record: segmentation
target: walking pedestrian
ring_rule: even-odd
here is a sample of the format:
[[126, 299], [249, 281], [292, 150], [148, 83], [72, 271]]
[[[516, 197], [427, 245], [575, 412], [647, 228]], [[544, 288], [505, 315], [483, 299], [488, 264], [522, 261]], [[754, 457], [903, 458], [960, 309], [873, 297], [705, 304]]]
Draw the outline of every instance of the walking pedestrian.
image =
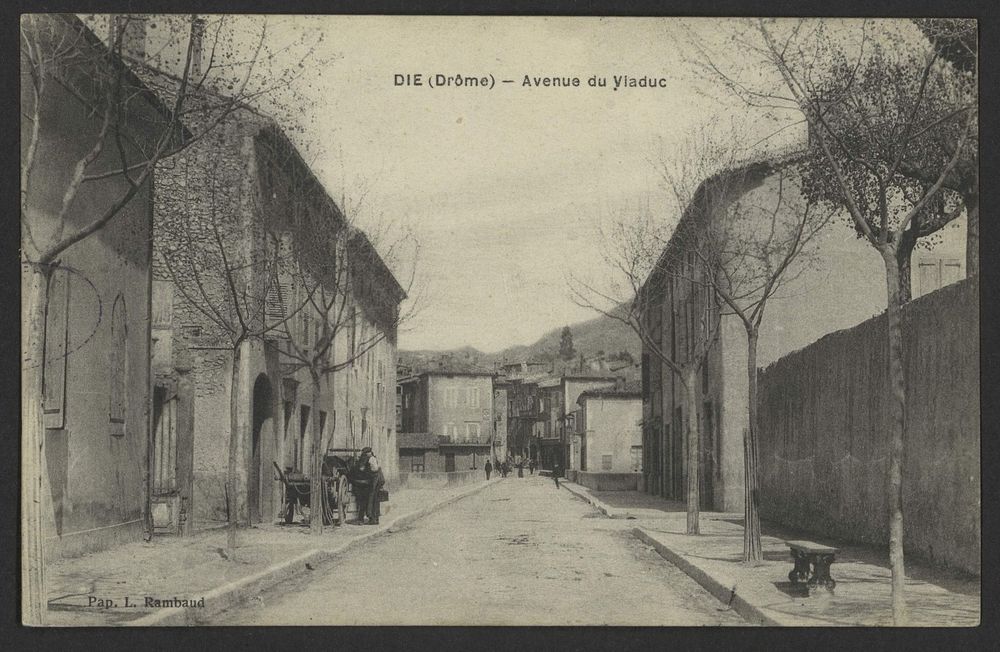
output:
[[487, 481], [488, 479], [489, 481], [493, 468], [493, 467], [490, 461], [491, 460], [487, 460], [485, 465], [484, 467]]
[[560, 486], [559, 483], [559, 479], [561, 472], [561, 467], [558, 461], [553, 462], [552, 474], [557, 490]]
[[535, 468], [535, 460], [530, 458], [529, 463], [529, 470], [531, 475], [533, 475]]
[[517, 464], [517, 474], [518, 478], [523, 478], [523, 461], [519, 461]]

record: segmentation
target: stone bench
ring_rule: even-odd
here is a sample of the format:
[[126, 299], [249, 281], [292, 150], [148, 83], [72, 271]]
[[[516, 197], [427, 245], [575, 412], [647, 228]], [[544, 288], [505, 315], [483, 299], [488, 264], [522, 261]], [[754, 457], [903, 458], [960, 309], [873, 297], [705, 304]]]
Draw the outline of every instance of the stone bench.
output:
[[835, 560], [838, 549], [808, 541], [796, 540], [798, 541], [787, 541], [795, 566], [787, 576], [794, 586], [803, 580], [809, 588], [822, 584], [832, 592], [837, 582], [830, 576], [830, 567]]

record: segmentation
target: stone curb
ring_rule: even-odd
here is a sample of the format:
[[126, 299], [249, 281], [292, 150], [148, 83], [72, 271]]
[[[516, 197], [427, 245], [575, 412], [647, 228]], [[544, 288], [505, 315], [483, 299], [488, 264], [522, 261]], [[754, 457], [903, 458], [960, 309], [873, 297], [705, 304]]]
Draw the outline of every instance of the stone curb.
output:
[[710, 575], [685, 559], [681, 554], [675, 552], [661, 542], [651, 536], [639, 527], [631, 529], [633, 536], [654, 548], [659, 555], [681, 570], [724, 604], [729, 604], [732, 595], [731, 607], [739, 615], [752, 624], [770, 626], [792, 626], [802, 624], [797, 622], [782, 622], [764, 613], [762, 609], [749, 602], [738, 593], [733, 594], [733, 587], [725, 586]]
[[614, 508], [609, 507], [602, 501], [582, 489], [574, 483], [568, 482], [560, 482], [560, 486], [565, 488], [571, 493], [592, 505], [607, 517], [613, 519], [635, 519], [636, 517], [629, 515], [627, 511], [623, 512]]
[[293, 558], [273, 565], [257, 573], [223, 585], [204, 594], [206, 608], [197, 610], [183, 607], [172, 607], [120, 624], [124, 626], [180, 626], [191, 625], [217, 614], [243, 601], [251, 595], [261, 592], [307, 571], [307, 564], [316, 566], [348, 550], [358, 544], [399, 527], [405, 526], [441, 508], [479, 492], [500, 480], [496, 478], [428, 506], [400, 516], [387, 523], [346, 541], [334, 548], [308, 550]]

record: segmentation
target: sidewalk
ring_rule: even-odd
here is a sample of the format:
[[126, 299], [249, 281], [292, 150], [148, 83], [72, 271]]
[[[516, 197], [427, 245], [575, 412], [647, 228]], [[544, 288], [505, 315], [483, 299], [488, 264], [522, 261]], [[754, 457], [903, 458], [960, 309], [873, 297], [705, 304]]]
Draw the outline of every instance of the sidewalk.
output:
[[[858, 626], [891, 625], [890, 576], [886, 551], [866, 546], [849, 544], [762, 524], [763, 561], [752, 566], [742, 564], [742, 514], [702, 512], [699, 537], [685, 535], [686, 517], [682, 504], [636, 492], [598, 492], [567, 482], [565, 488], [591, 503], [609, 517], [636, 519], [631, 532], [725, 603], [750, 622], [768, 625], [795, 626]], [[970, 627], [980, 624], [980, 579], [927, 566], [907, 559], [906, 595], [910, 626]], [[787, 576], [793, 565], [785, 541], [804, 538], [840, 549], [830, 574], [838, 582], [833, 594], [822, 588], [812, 590], [810, 596], [803, 586], [793, 586]]]
[[[347, 524], [339, 527], [327, 526], [322, 537], [314, 538], [306, 526], [283, 526], [268, 524], [239, 529], [235, 559], [226, 558], [226, 529], [212, 529], [186, 537], [156, 537], [149, 543], [133, 543], [78, 558], [52, 560], [46, 569], [49, 603], [45, 624], [55, 626], [147, 625], [181, 625], [209, 616], [296, 574], [307, 571], [353, 545], [407, 525], [438, 508], [479, 491], [497, 480], [462, 486], [433, 489], [400, 489], [392, 494], [389, 512], [383, 515], [379, 526]], [[160, 600], [187, 599], [196, 604], [196, 608], [146, 606], [146, 597]]]

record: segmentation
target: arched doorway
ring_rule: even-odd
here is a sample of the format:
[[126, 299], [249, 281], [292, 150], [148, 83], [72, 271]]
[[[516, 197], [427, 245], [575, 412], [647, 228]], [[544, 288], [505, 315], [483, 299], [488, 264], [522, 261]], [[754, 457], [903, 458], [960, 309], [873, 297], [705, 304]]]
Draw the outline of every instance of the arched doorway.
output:
[[250, 445], [250, 457], [247, 486], [248, 490], [248, 508], [250, 523], [262, 522], [262, 487], [263, 473], [262, 436], [266, 428], [271, 423], [272, 413], [273, 396], [270, 382], [265, 374], [260, 374], [255, 381], [253, 392], [251, 440]]

